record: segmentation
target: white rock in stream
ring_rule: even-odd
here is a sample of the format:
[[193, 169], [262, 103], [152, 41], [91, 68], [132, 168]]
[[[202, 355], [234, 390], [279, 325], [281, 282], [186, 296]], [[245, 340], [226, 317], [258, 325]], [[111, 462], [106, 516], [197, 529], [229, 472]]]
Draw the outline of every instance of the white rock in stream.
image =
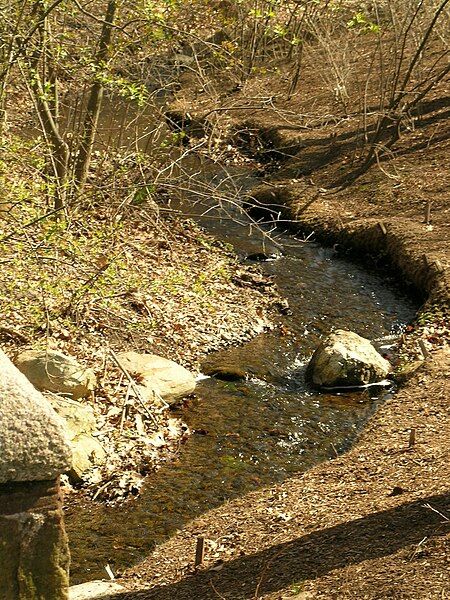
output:
[[112, 598], [117, 594], [126, 591], [124, 587], [113, 581], [95, 580], [85, 583], [69, 587], [69, 600], [91, 600], [98, 599], [107, 600], [108, 598]]
[[46, 396], [51, 403], [54, 409], [64, 420], [72, 449], [72, 466], [69, 472], [69, 477], [73, 482], [77, 483], [88, 480], [92, 483], [95, 479], [92, 469], [105, 464], [107, 455], [105, 450], [97, 438], [93, 436], [97, 426], [95, 415], [91, 406], [66, 398], [61, 397], [47, 392]]
[[118, 356], [121, 363], [130, 374], [139, 375], [139, 387], [144, 397], [151, 403], [157, 402], [157, 395], [161, 396], [166, 403], [173, 404], [178, 400], [190, 394], [195, 390], [196, 384], [195, 379], [189, 371], [180, 365], [172, 361], [156, 355], [148, 354], [140, 354], [132, 351], [120, 353]]
[[5, 354], [0, 349], [0, 482], [47, 480], [53, 479], [68, 469], [71, 463], [71, 451], [63, 420], [55, 413], [50, 404], [31, 384], [24, 375], [17, 370]]
[[345, 387], [360, 386], [383, 381], [391, 371], [391, 365], [375, 349], [369, 340], [349, 331], [337, 330], [322, 341], [314, 353], [307, 367], [306, 377], [313, 385], [321, 387]]

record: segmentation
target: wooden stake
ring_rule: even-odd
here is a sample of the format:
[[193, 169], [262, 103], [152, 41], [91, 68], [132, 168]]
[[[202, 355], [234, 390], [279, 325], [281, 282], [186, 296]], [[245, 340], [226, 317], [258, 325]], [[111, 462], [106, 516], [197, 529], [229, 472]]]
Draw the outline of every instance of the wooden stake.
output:
[[419, 338], [418, 342], [421, 352], [425, 360], [426, 359], [431, 355], [427, 349], [423, 340]]
[[384, 224], [385, 223], [379, 222], [378, 225], [380, 229], [384, 236], [385, 235], [387, 234], [387, 230]]
[[335, 446], [331, 441], [331, 446], [335, 455], [336, 459], [337, 457], [338, 459], [339, 455]]
[[410, 430], [409, 441], [409, 448], [411, 448], [415, 445], [416, 437], [416, 430], [415, 428], [411, 428]]
[[427, 200], [425, 208], [425, 224], [429, 225], [431, 220], [431, 209], [432, 201], [428, 200]]
[[202, 536], [198, 536], [197, 539], [195, 557], [194, 567], [197, 568], [203, 563], [204, 557], [204, 546], [205, 538]]
[[104, 568], [108, 575], [111, 581], [115, 579], [115, 576], [109, 564], [107, 564]]

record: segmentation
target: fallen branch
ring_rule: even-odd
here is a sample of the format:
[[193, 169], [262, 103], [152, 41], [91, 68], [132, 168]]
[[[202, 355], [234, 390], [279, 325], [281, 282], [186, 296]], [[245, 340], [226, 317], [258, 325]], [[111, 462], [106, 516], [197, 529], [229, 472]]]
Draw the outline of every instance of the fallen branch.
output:
[[31, 339], [29, 337], [15, 329], [10, 327], [0, 325], [0, 335], [5, 335], [13, 339], [17, 339], [22, 342], [27, 344], [31, 344]]
[[130, 382], [130, 386], [137, 398], [147, 416], [152, 420], [156, 427], [159, 426], [158, 422], [152, 412], [148, 408], [143, 398], [139, 389], [134, 380], [120, 361], [115, 352], [110, 348], [109, 352], [113, 360], [117, 366], [128, 380]]

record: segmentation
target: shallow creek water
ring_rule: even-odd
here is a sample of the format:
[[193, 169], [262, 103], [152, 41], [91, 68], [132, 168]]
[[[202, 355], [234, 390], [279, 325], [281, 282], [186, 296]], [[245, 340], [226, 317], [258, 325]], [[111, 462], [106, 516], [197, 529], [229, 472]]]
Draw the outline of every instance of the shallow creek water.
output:
[[[69, 509], [66, 520], [72, 555], [71, 582], [75, 584], [86, 580], [105, 577], [104, 566], [108, 563], [116, 573], [137, 562], [189, 520], [226, 501], [260, 487], [282, 480], [319, 462], [332, 458], [349, 447], [376, 406], [390, 392], [372, 388], [362, 392], [337, 395], [316, 393], [304, 385], [304, 365], [322, 335], [337, 327], [349, 329], [371, 339], [397, 332], [413, 317], [416, 307], [392, 282], [388, 282], [339, 257], [333, 249], [325, 249], [314, 243], [300, 241], [291, 235], [278, 233], [273, 247], [260, 234], [225, 218], [219, 209], [199, 221], [215, 235], [232, 244], [241, 258], [265, 248], [266, 253], [282, 251], [282, 257], [260, 264], [266, 274], [273, 276], [281, 294], [289, 300], [291, 314], [279, 318], [288, 334], [279, 329], [260, 335], [242, 346], [221, 351], [216, 359], [243, 368], [252, 375], [246, 381], [230, 382], [209, 378], [199, 381], [195, 399], [177, 413], [194, 432], [181, 450], [177, 461], [163, 466], [159, 472], [149, 478], [140, 497], [123, 506], [111, 507], [101, 505]], [[250, 173], [241, 175], [243, 188], [252, 184]], [[209, 179], [220, 188], [222, 176], [218, 174]], [[194, 212], [200, 213], [206, 208], [196, 204]], [[185, 207], [185, 212], [193, 212], [192, 207]]]

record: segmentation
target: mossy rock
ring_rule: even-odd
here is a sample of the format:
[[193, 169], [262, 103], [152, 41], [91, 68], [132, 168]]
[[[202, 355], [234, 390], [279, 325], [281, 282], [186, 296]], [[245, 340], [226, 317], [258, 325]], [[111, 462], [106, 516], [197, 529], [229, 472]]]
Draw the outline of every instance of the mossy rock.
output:
[[240, 381], [246, 379], [248, 374], [242, 367], [234, 365], [216, 365], [212, 364], [210, 365], [203, 365], [202, 370], [205, 375], [217, 378], [218, 379], [226, 381]]
[[403, 365], [396, 370], [394, 374], [394, 380], [399, 384], [403, 384], [410, 380], [418, 371], [423, 366], [425, 361], [421, 360], [416, 360]]

